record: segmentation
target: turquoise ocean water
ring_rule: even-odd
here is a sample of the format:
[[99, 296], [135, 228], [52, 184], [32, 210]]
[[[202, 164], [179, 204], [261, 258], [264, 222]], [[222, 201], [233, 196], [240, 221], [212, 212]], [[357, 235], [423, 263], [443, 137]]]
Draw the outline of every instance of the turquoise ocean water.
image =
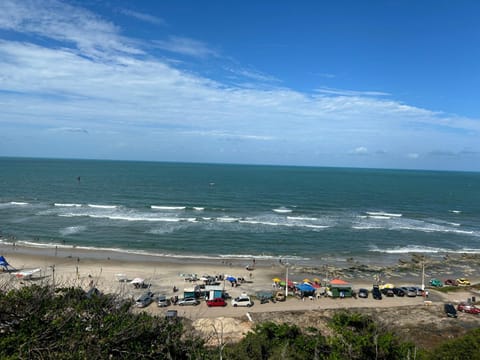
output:
[[122, 252], [155, 254], [176, 257], [208, 258], [271, 259], [285, 258], [298, 263], [313, 264], [326, 259], [345, 259], [351, 257], [380, 262], [412, 252], [439, 255], [449, 252], [480, 253], [480, 173], [260, 166], [75, 160], [20, 159], [0, 158], [0, 229], [3, 243], [11, 243], [13, 235], [17, 243], [31, 246], [112, 249]]

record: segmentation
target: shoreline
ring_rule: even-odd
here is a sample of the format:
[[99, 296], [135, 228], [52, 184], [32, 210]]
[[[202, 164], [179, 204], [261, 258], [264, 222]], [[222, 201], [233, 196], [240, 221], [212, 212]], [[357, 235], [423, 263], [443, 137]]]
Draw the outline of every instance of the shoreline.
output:
[[[271, 272], [276, 278], [286, 271], [286, 264], [279, 259], [205, 257], [163, 256], [151, 254], [128, 253], [105, 250], [97, 250], [65, 246], [53, 248], [45, 247], [33, 247], [0, 242], [0, 254], [8, 258], [14, 258], [25, 259], [23, 264], [12, 264], [15, 268], [36, 267], [35, 263], [44, 265], [81, 262], [86, 263], [99, 267], [126, 265], [143, 268], [169, 268], [176, 267], [181, 268], [187, 266], [200, 269], [197, 273], [203, 268], [216, 269], [221, 272], [229, 273], [229, 269], [249, 275], [245, 267], [255, 265], [256, 269]], [[323, 262], [317, 266], [287, 263], [291, 278], [300, 281], [306, 277], [315, 277], [323, 279], [339, 277], [353, 283], [373, 283], [375, 279], [385, 282], [401, 281], [406, 282], [414, 282], [419, 286], [423, 262], [425, 266], [425, 285], [433, 277], [443, 279], [449, 278], [468, 277], [475, 281], [480, 280], [476, 270], [480, 267], [480, 254], [447, 254], [442, 257], [430, 257], [423, 254], [417, 254], [413, 253], [387, 264], [370, 262], [366, 263], [352, 257], [340, 262]]]

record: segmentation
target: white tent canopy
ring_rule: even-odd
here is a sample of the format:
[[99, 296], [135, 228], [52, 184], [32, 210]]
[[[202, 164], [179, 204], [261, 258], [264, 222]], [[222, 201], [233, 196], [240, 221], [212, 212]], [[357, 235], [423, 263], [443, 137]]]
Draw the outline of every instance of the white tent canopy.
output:
[[129, 283], [134, 284], [141, 284], [145, 281], [144, 280], [143, 278], [136, 278], [134, 279]]

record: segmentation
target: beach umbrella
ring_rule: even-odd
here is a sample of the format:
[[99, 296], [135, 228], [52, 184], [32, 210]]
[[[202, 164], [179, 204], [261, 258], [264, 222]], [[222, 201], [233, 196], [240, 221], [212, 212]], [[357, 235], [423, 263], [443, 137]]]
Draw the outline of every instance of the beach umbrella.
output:
[[228, 276], [226, 279], [227, 281], [231, 282], [235, 282], [238, 280], [232, 276]]
[[322, 281], [320, 279], [316, 278], [315, 278], [312, 280], [316, 283], [320, 283]]
[[280, 283], [281, 281], [281, 279], [277, 277], [275, 278], [273, 278], [272, 281], [276, 283]]
[[286, 282], [284, 281], [280, 281], [279, 284], [281, 286], [286, 286]]
[[134, 284], [142, 284], [144, 281], [144, 279], [140, 278], [136, 278], [132, 280], [131, 283]]
[[304, 280], [303, 278], [303, 283], [311, 283], [310, 279], [306, 278]]

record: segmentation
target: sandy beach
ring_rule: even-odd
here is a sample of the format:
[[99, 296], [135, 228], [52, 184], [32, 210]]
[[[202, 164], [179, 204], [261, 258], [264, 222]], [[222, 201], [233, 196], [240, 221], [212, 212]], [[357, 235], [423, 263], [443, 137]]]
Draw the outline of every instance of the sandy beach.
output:
[[[206, 275], [242, 277], [247, 281], [234, 288], [228, 281], [224, 282], [225, 288], [232, 298], [244, 293], [254, 296], [258, 291], [272, 291], [273, 278], [278, 277], [284, 279], [286, 274], [286, 265], [268, 262], [255, 261], [255, 270], [249, 272], [245, 267], [245, 262], [224, 260], [212, 261], [141, 256], [127, 257], [113, 253], [101, 253], [77, 249], [33, 249], [10, 245], [0, 247], [0, 254], [5, 256], [10, 264], [17, 269], [32, 269], [39, 268], [40, 272], [31, 280], [20, 279], [9, 273], [0, 273], [0, 282], [4, 288], [22, 286], [34, 283], [47, 283], [59, 286], [79, 286], [87, 290], [92, 286], [97, 287], [100, 291], [134, 299], [146, 291], [127, 282], [118, 281], [120, 273], [128, 279], [142, 278], [155, 295], [177, 296], [182, 297], [184, 289], [202, 283], [202, 281], [191, 282], [185, 280], [185, 274], [195, 274], [199, 277]], [[252, 308], [233, 307], [229, 304], [223, 308], [208, 308], [204, 302], [197, 306], [171, 306], [167, 308], [160, 308], [154, 303], [143, 309], [134, 309], [162, 316], [167, 309], [177, 309], [178, 315], [189, 319], [200, 329], [208, 329], [217, 321], [230, 324], [232, 339], [250, 329], [256, 321], [265, 318], [265, 313], [306, 312], [304, 311], [319, 312], [331, 309], [349, 309], [413, 308], [439, 305], [445, 302], [460, 302], [479, 294], [468, 290], [449, 293], [440, 293], [431, 288], [428, 300], [419, 296], [414, 298], [404, 297], [385, 298], [381, 301], [373, 300], [371, 296], [366, 299], [357, 299], [353, 298], [339, 299], [326, 298], [300, 299], [291, 295], [285, 302], [268, 303], [262, 304], [257, 300]], [[350, 282], [355, 290], [363, 287], [371, 289], [373, 281], [372, 276], [372, 269], [363, 267], [355, 264], [348, 269], [336, 269], [330, 268], [332, 276], [342, 274], [342, 277]], [[414, 267], [408, 271], [401, 271], [405, 263], [400, 263], [386, 275], [383, 268], [384, 281], [393, 283], [397, 286], [420, 285], [419, 269]], [[454, 263], [461, 268], [451, 267], [448, 262], [444, 262], [445, 273], [438, 272], [433, 264], [426, 277], [426, 283], [433, 276], [443, 279], [447, 277], [473, 275], [472, 271], [456, 259]], [[315, 273], [313, 268], [293, 268], [289, 269], [289, 279], [300, 282], [306, 277], [311, 279], [322, 276], [320, 272]], [[478, 282], [478, 278], [470, 276], [471, 282]], [[179, 290], [174, 293], [174, 286]]]

